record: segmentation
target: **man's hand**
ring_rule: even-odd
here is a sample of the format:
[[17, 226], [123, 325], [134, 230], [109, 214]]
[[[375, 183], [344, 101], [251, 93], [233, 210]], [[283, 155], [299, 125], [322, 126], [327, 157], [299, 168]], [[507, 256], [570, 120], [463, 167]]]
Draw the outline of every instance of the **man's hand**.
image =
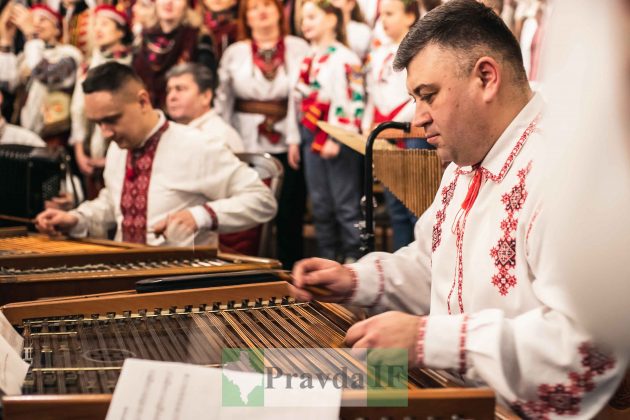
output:
[[290, 144], [288, 150], [288, 160], [289, 166], [295, 170], [298, 170], [300, 165], [300, 146], [296, 144]]
[[341, 147], [338, 143], [333, 140], [327, 139], [322, 148], [320, 154], [321, 158], [326, 159], [331, 159], [337, 157], [340, 152]]
[[[339, 302], [344, 300], [352, 293], [354, 285], [353, 279], [353, 275], [350, 269], [334, 261], [318, 258], [310, 258], [298, 262], [294, 267], [293, 272], [294, 283], [290, 288], [290, 292], [297, 300], [304, 301], [309, 301], [315, 299], [327, 302]], [[313, 293], [312, 287], [322, 288], [331, 294], [324, 296], [317, 295]]]
[[75, 216], [62, 210], [49, 208], [40, 213], [35, 220], [35, 224], [38, 231], [51, 235], [57, 235], [62, 232], [67, 232], [78, 223], [78, 218]]
[[[380, 314], [359, 322], [354, 325], [348, 330], [345, 340], [346, 344], [354, 349], [372, 349], [381, 348], [406, 349], [409, 366], [414, 366], [416, 362], [416, 348], [421, 317], [400, 312], [392, 311]], [[387, 359], [387, 352], [383, 352], [383, 358]]]
[[185, 243], [191, 238], [198, 229], [198, 227], [190, 211], [186, 210], [182, 210], [168, 216], [164, 219], [153, 226], [153, 231], [156, 236], [163, 235], [170, 243]]

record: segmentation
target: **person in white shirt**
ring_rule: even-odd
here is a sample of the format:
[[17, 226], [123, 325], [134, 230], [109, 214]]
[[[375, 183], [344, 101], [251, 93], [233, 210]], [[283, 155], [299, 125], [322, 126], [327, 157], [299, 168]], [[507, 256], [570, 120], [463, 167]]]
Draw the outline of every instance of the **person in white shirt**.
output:
[[538, 123], [543, 106], [541, 96], [533, 94], [528, 83], [518, 43], [503, 21], [489, 8], [472, 0], [451, 0], [418, 20], [400, 45], [394, 63], [394, 70], [408, 69], [407, 88], [416, 103], [413, 125], [424, 128], [428, 142], [435, 146], [440, 159], [454, 162], [447, 168], [435, 201], [416, 224], [415, 242], [393, 254], [374, 252], [362, 258], [358, 263], [345, 266], [321, 259], [304, 260], [294, 268], [294, 294], [300, 301], [314, 298], [305, 287], [320, 286], [331, 292], [323, 301], [345, 301], [366, 307], [375, 315], [350, 327], [345, 342], [356, 348], [407, 348], [410, 366], [452, 370], [470, 385], [488, 384], [502, 401], [524, 418], [552, 418], [569, 415], [592, 419], [609, 400], [625, 371], [625, 354], [600, 350], [593, 341], [593, 336], [575, 320], [562, 289], [565, 282], [572, 280], [554, 272], [540, 248], [546, 233], [535, 221], [545, 208], [543, 186], [545, 181], [540, 152], [554, 139], [543, 139]]
[[[4, 117], [0, 116], [0, 144], [14, 144], [35, 147], [45, 147], [46, 143], [36, 134], [31, 131], [19, 126], [8, 123]], [[4, 100], [2, 94], [0, 92], [0, 106]]]
[[184, 63], [173, 68], [166, 73], [167, 89], [166, 105], [168, 116], [178, 123], [184, 124], [202, 131], [214, 141], [224, 142], [232, 152], [239, 153], [244, 151], [243, 141], [237, 131], [231, 126], [214, 110], [212, 106], [216, 84], [216, 78], [208, 68], [196, 63]]
[[83, 84], [86, 117], [99, 126], [104, 137], [111, 141], [104, 172], [105, 186], [95, 200], [86, 202], [70, 212], [48, 209], [36, 217], [36, 226], [40, 231], [51, 234], [61, 231], [76, 237], [87, 236], [93, 226], [117, 226], [115, 240], [155, 245], [177, 245], [172, 232], [187, 232], [186, 243], [190, 243], [190, 237], [194, 235], [193, 243], [204, 244], [216, 242], [216, 233], [240, 231], [268, 221], [276, 214], [276, 202], [268, 187], [264, 185], [255, 171], [243, 163], [222, 143], [212, 141], [195, 129], [167, 121], [163, 113], [153, 108], [147, 91], [138, 75], [130, 67], [114, 62], [108, 62], [89, 71]]
[[[78, 68], [82, 60], [81, 52], [72, 45], [59, 43], [63, 32], [61, 14], [44, 4], [36, 4], [29, 11], [19, 4], [14, 4], [12, 11], [12, 21], [24, 34], [27, 40], [24, 46], [23, 59], [18, 68], [18, 57], [12, 53], [4, 53], [3, 64], [14, 69], [19, 68], [20, 74], [27, 75], [27, 87], [28, 95], [20, 114], [20, 125], [42, 136], [46, 140], [55, 143], [63, 144], [66, 133], [69, 129], [70, 118], [69, 103]], [[0, 73], [6, 71], [3, 66]]]
[[369, 25], [366, 23], [360, 7], [356, 0], [331, 0], [331, 4], [343, 11], [346, 36], [348, 45], [363, 61], [369, 52], [372, 36], [372, 31]]
[[277, 242], [277, 257], [287, 269], [291, 269], [295, 262], [303, 258], [303, 222], [305, 210], [306, 188], [302, 169], [289, 166], [290, 155], [299, 160], [299, 145], [300, 137], [294, 101], [288, 100], [302, 61], [310, 48], [303, 39], [286, 34], [283, 6], [279, 0], [242, 0], [239, 5], [238, 24], [242, 31], [240, 40], [227, 48], [220, 62], [219, 77], [215, 107], [224, 119], [234, 126], [243, 138], [246, 153], [269, 153], [283, 164], [284, 174], [279, 199], [278, 213], [275, 222]]

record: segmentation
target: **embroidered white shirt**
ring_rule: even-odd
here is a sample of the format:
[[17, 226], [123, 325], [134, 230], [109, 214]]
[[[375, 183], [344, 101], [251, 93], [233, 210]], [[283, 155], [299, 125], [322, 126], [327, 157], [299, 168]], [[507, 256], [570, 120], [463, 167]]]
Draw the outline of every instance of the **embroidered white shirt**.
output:
[[188, 124], [189, 126], [200, 130], [207, 136], [211, 137], [212, 141], [217, 141], [224, 142], [233, 153], [239, 153], [244, 151], [243, 141], [237, 131], [221, 118], [216, 111], [211, 109]]
[[494, 388], [502, 402], [509, 404], [522, 415], [536, 418], [569, 414], [592, 418], [609, 399], [624, 371], [617, 358], [598, 352], [591, 343], [591, 337], [573, 322], [558, 284], [571, 280], [551, 276], [541, 260], [539, 245], [544, 234], [536, 225], [536, 216], [542, 209], [540, 200], [542, 179], [536, 157], [545, 146], [539, 127], [533, 124], [543, 107], [542, 100], [537, 94], [505, 130], [479, 167], [482, 177], [478, 195], [467, 216], [462, 207], [476, 171], [451, 165], [447, 168], [435, 201], [415, 226], [416, 241], [394, 254], [371, 253], [352, 266], [359, 277], [353, 303], [369, 306], [375, 311], [399, 310], [427, 316], [418, 361], [426, 367], [457, 370], [471, 384], [485, 383]]
[[[157, 237], [149, 231], [151, 227], [171, 214], [184, 209], [190, 210], [200, 229], [195, 238], [195, 244], [205, 244], [216, 242], [216, 232], [225, 233], [240, 231], [268, 221], [275, 215], [277, 204], [269, 188], [264, 185], [255, 171], [242, 162], [221, 142], [214, 142], [199, 130], [169, 121], [169, 127], [162, 135], [154, 157], [147, 199], [147, 245], [163, 245], [165, 240], [162, 236]], [[96, 199], [84, 203], [71, 212], [79, 218], [79, 224], [70, 232], [74, 236], [83, 236], [103, 225], [118, 227], [115, 240], [122, 240], [121, 224], [123, 219], [120, 204], [126, 170], [127, 151], [112, 143], [108, 150], [104, 174], [105, 186]], [[214, 225], [203, 204], [209, 205], [216, 215], [218, 227]], [[157, 130], [165, 118], [160, 111], [160, 121], [156, 126]]]

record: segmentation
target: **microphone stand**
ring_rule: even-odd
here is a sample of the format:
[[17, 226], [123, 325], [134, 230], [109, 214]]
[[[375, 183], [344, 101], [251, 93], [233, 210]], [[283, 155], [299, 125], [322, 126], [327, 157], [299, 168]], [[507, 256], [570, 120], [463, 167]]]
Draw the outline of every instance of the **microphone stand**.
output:
[[404, 131], [405, 133], [409, 133], [411, 129], [411, 123], [407, 122], [402, 122], [388, 121], [380, 124], [369, 134], [365, 148], [364, 186], [364, 194], [363, 207], [364, 221], [359, 223], [361, 244], [360, 251], [364, 255], [375, 250], [374, 218], [373, 193], [373, 146], [379, 134], [386, 129], [395, 129]]

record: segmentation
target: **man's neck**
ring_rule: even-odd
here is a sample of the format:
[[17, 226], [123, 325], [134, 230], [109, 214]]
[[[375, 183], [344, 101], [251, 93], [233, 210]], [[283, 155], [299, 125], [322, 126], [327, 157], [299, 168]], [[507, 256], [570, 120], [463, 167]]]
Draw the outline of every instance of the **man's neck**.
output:
[[204, 108], [197, 113], [193, 116], [186, 116], [176, 120], [176, 122], [182, 124], [187, 125], [200, 118], [205, 115], [213, 109], [210, 107], [206, 107], [208, 108]]
[[488, 144], [484, 154], [480, 157], [476, 163], [481, 163], [505, 131], [516, 118], [534, 96], [534, 93], [528, 87], [521, 90], [517, 90], [503, 95], [495, 104], [492, 110], [488, 111], [493, 115], [487, 130], [487, 134]]
[[496, 107], [497, 109], [496, 116], [493, 120], [494, 124], [491, 128], [492, 137], [497, 141], [501, 135], [518, 115], [525, 107], [533, 97], [534, 93], [528, 87], [521, 91], [517, 91], [509, 95], [507, 95], [497, 102]]
[[142, 147], [158, 123], [160, 119], [160, 115], [157, 110], [153, 109], [151, 113], [150, 111], [142, 121], [143, 129], [143, 133], [142, 140], [133, 148], [136, 149]]

